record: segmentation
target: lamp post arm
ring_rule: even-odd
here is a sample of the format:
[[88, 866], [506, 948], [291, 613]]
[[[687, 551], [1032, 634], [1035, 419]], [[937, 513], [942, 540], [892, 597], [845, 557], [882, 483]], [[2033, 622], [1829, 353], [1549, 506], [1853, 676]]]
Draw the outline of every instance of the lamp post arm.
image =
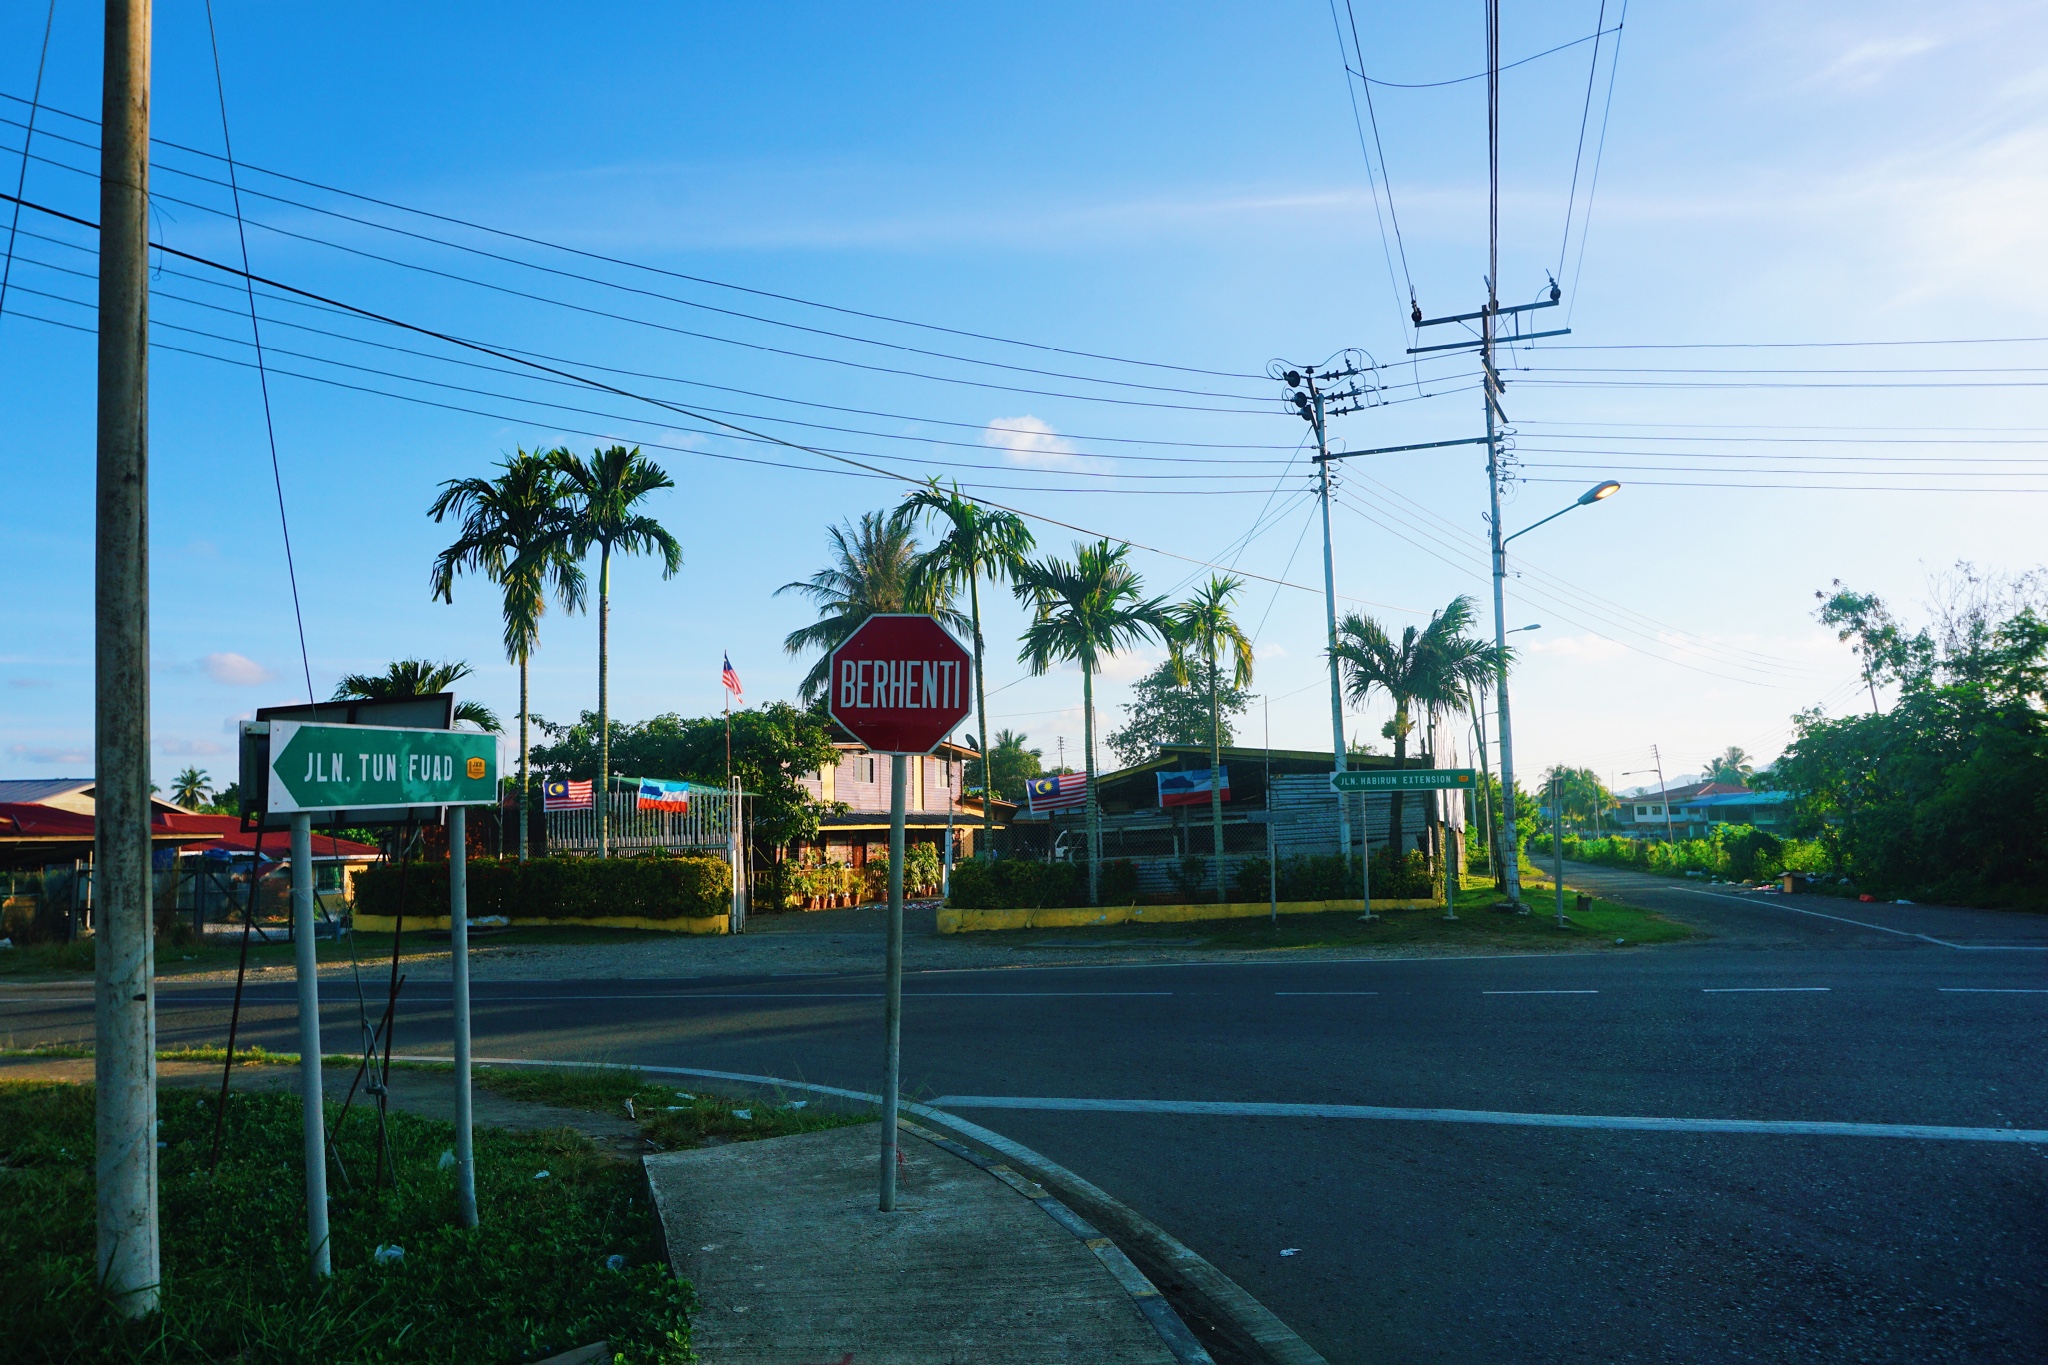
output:
[[1502, 542], [1503, 546], [1522, 535], [1531, 531], [1574, 510], [1581, 504], [1574, 503], [1504, 538]]

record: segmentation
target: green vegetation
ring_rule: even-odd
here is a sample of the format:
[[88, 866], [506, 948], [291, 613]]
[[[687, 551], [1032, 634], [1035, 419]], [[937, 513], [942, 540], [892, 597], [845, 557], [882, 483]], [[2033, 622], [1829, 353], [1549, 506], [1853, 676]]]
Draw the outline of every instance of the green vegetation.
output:
[[[1091, 904], [1085, 863], [1077, 862], [1042, 862], [1025, 858], [955, 863], [948, 906], [979, 909], [1074, 907]], [[1109, 862], [1102, 871], [1096, 904], [1127, 905], [1136, 900], [1137, 881], [1135, 868], [1126, 859]]]
[[1218, 900], [1227, 896], [1222, 808], [1222, 786], [1218, 778], [1223, 737], [1221, 656], [1226, 652], [1232, 657], [1232, 689], [1245, 690], [1253, 681], [1253, 647], [1235, 620], [1231, 606], [1244, 581], [1230, 575], [1215, 575], [1189, 599], [1169, 608], [1167, 636], [1172, 667], [1181, 685], [1199, 684], [1207, 691], [1209, 712], [1206, 738], [1210, 751], [1209, 805], [1211, 814], [1214, 887]]
[[[390, 663], [383, 674], [347, 674], [340, 681], [331, 700], [380, 700], [433, 695], [450, 690], [455, 683], [472, 674], [472, 667], [464, 661], [437, 662], [421, 659], [404, 659]], [[457, 702], [453, 719], [458, 723], [468, 723], [485, 732], [500, 733], [501, 726], [496, 714], [480, 702]]]
[[[93, 1093], [90, 1086], [0, 1082], [0, 1297], [11, 1360], [148, 1362], [313, 1361], [342, 1365], [523, 1360], [605, 1339], [624, 1362], [688, 1361], [690, 1291], [669, 1273], [638, 1169], [566, 1130], [522, 1134], [482, 1128], [477, 1134], [479, 1230], [455, 1226], [454, 1171], [440, 1164], [454, 1137], [451, 1126], [393, 1112], [388, 1124], [398, 1189], [371, 1193], [360, 1185], [374, 1165], [372, 1125], [350, 1123], [336, 1141], [337, 1154], [358, 1185], [332, 1180], [333, 1278], [317, 1284], [306, 1275], [299, 1100], [290, 1095], [237, 1094], [228, 1105], [223, 1160], [217, 1173], [207, 1173], [215, 1100], [175, 1088], [160, 1091], [163, 1313], [137, 1324], [108, 1319], [94, 1284]], [[377, 1262], [376, 1250], [402, 1247], [403, 1258]]]
[[1697, 936], [1697, 930], [1651, 912], [1596, 898], [1587, 911], [1577, 911], [1574, 897], [1567, 894], [1567, 928], [1557, 927], [1547, 885], [1525, 875], [1525, 893], [1534, 910], [1526, 916], [1492, 909], [1499, 895], [1489, 884], [1469, 884], [1458, 894], [1458, 920], [1446, 920], [1440, 909], [1379, 910], [1372, 921], [1361, 921], [1356, 911], [1281, 916], [1276, 924], [1264, 918], [1013, 931], [1030, 935], [1032, 943], [1077, 944], [1108, 940], [1130, 941], [1140, 933], [1146, 945], [1286, 950], [1291, 949], [1369, 947], [1420, 947], [1486, 951], [1590, 950], [1678, 941]]
[[737, 1098], [648, 1081], [638, 1069], [629, 1067], [543, 1068], [478, 1066], [472, 1073], [475, 1086], [510, 1098], [620, 1117], [632, 1101], [631, 1113], [645, 1135], [664, 1149], [696, 1147], [707, 1141], [747, 1141], [811, 1132], [875, 1121], [873, 1114], [815, 1109], [807, 1098], [778, 1094], [766, 1099]]
[[[1279, 859], [1278, 899], [1285, 901], [1333, 900], [1355, 897], [1361, 890], [1363, 870], [1358, 855], [1337, 855], [1309, 855]], [[1416, 899], [1439, 896], [1441, 886], [1422, 853], [1412, 850], [1403, 856], [1384, 846], [1372, 854], [1371, 889], [1374, 899]], [[1266, 858], [1257, 857], [1244, 860], [1232, 889], [1232, 900], [1251, 902], [1268, 900], [1273, 884]]]
[[[1567, 859], [1671, 876], [1696, 873], [1731, 881], [1770, 880], [1787, 871], [1810, 873], [1827, 871], [1829, 863], [1825, 849], [1815, 841], [1785, 839], [1747, 825], [1716, 826], [1709, 837], [1675, 842], [1619, 837], [1581, 838], [1567, 834], [1562, 844]], [[1540, 833], [1525, 850], [1532, 859], [1550, 857], [1550, 835]]]
[[[1815, 710], [1798, 715], [1796, 737], [1762, 783], [1796, 792], [1796, 832], [1818, 840], [1832, 870], [1872, 895], [1976, 905], [2048, 905], [2048, 711], [2048, 621], [2039, 611], [2040, 575], [2014, 580], [1987, 579], [1963, 564], [1936, 606], [1934, 626], [1909, 635], [1878, 598], [1841, 589], [1824, 598], [1819, 618], [1857, 646], [1871, 683], [1873, 714], [1828, 717]], [[1876, 709], [1879, 685], [1895, 686], [1898, 697], [1889, 710]]]
[[[969, 759], [965, 769], [965, 783], [969, 790], [987, 788], [998, 798], [1021, 804], [1026, 800], [1026, 781], [1043, 773], [1043, 751], [1027, 747], [1027, 736], [1005, 728], [997, 733], [988, 764], [989, 774], [984, 776], [982, 759]], [[1113, 736], [1111, 742], [1113, 749], [1116, 742]]]
[[[511, 859], [473, 859], [468, 864], [469, 912], [473, 919], [485, 916], [571, 918], [634, 916], [655, 919], [701, 918], [728, 913], [732, 901], [731, 865], [720, 857], [652, 856], [606, 859], [551, 857], [522, 862]], [[391, 863], [366, 867], [355, 879], [355, 911], [388, 917], [398, 911], [400, 880], [405, 879], [405, 913], [410, 917], [446, 916], [449, 912], [446, 867], [430, 863], [406, 869]]]
[[800, 684], [800, 694], [805, 701], [821, 701], [826, 686], [831, 652], [871, 616], [880, 613], [929, 613], [957, 632], [970, 626], [968, 619], [952, 607], [952, 590], [946, 576], [922, 570], [910, 518], [879, 511], [863, 514], [858, 521], [826, 528], [832, 547], [832, 563], [805, 580], [788, 583], [777, 589], [775, 595], [794, 592], [813, 601], [820, 619], [787, 635], [783, 644], [792, 657], [816, 649], [820, 656]]

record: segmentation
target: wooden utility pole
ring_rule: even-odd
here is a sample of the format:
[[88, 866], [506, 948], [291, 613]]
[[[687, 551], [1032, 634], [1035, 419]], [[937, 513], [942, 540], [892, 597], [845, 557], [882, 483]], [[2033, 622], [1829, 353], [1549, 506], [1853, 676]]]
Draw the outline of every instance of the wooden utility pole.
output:
[[157, 1310], [160, 1275], [157, 1188], [149, 762], [147, 237], [151, 0], [107, 0], [105, 20], [100, 219], [96, 527], [95, 688], [95, 936], [97, 1262], [99, 1278], [116, 1313], [138, 1317]]

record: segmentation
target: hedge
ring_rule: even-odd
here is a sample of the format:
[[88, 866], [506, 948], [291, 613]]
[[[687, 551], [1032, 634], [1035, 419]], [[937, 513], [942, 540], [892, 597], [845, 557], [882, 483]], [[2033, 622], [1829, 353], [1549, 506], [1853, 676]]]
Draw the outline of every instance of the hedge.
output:
[[[1082, 906], [1089, 904], [1087, 866], [1085, 862], [1041, 862], [1027, 859], [975, 860], [955, 862], [948, 905], [957, 909], [1037, 909]], [[1100, 880], [1100, 904], [1127, 905], [1136, 901], [1138, 871], [1129, 860], [1116, 860], [1104, 863]]]
[[[1814, 873], [1828, 871], [1826, 854], [1817, 842], [1786, 839], [1748, 825], [1716, 825], [1708, 838], [1670, 842], [1613, 837], [1585, 839], [1567, 834], [1562, 842], [1566, 859], [1672, 876], [1693, 872], [1740, 881], [1770, 880], [1787, 871]], [[1529, 841], [1524, 853], [1538, 864], [1551, 856], [1549, 835], [1540, 834]]]
[[[468, 911], [471, 919], [497, 914], [511, 919], [634, 916], [655, 919], [705, 918], [730, 912], [732, 885], [730, 864], [714, 856], [652, 856], [607, 859], [552, 857], [527, 861], [474, 859], [468, 863]], [[409, 918], [449, 915], [447, 863], [415, 863], [407, 870], [396, 864], [376, 864], [356, 874], [353, 909], [362, 914], [389, 916], [398, 913], [400, 881], [404, 881], [404, 913]]]

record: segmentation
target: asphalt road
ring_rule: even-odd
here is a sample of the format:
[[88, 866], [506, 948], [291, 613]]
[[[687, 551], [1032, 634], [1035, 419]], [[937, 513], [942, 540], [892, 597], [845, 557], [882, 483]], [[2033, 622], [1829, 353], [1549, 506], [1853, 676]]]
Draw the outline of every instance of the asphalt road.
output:
[[[1036, 1148], [1149, 1215], [1236, 1278], [1333, 1361], [2016, 1361], [2048, 1358], [2048, 1143], [1986, 1140], [2007, 1129], [2048, 1130], [2048, 917], [1739, 893], [1586, 868], [1572, 878], [1699, 924], [1715, 936], [1696, 945], [1575, 955], [916, 972], [906, 986], [905, 1079], [921, 1095]], [[493, 983], [475, 990], [478, 1054], [681, 1065], [760, 1073], [871, 1090], [879, 1074], [879, 979], [872, 973], [827, 976]], [[0, 993], [0, 1032], [18, 1043], [90, 1036], [89, 989]], [[162, 1042], [219, 1041], [226, 1025], [222, 987], [171, 988], [159, 994]], [[1973, 1132], [1945, 1137], [1614, 1126], [1616, 1118], [1941, 1126]], [[400, 1051], [446, 1053], [446, 986], [408, 988], [397, 1039]], [[242, 1037], [288, 1051], [297, 1045], [289, 982], [256, 985]], [[328, 984], [327, 1050], [347, 1050], [356, 1027], [354, 998]]]

